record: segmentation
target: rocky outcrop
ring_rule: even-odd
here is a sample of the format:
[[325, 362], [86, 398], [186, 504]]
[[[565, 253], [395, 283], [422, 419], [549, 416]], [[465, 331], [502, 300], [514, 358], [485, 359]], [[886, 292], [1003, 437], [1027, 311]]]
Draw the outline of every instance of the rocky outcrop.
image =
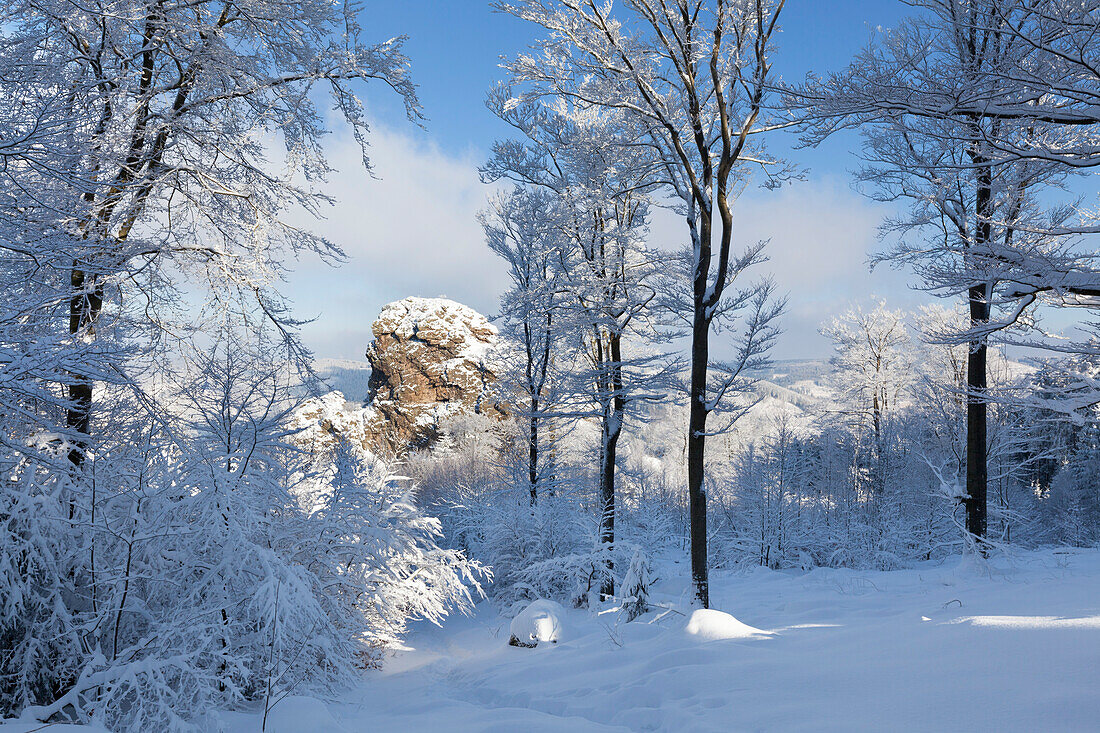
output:
[[292, 490], [303, 508], [312, 511], [322, 508], [331, 495], [331, 486], [325, 479], [327, 472], [334, 467], [335, 451], [338, 441], [342, 440], [361, 461], [361, 467], [366, 466], [380, 478], [389, 474], [385, 464], [377, 458], [379, 450], [379, 425], [375, 412], [359, 403], [346, 400], [341, 391], [332, 392], [305, 400], [291, 413], [292, 442], [300, 451], [306, 465], [303, 469], [303, 480], [295, 482]]
[[411, 297], [385, 306], [372, 327], [374, 340], [365, 352], [372, 368], [367, 405], [377, 415], [379, 436], [389, 453], [400, 454], [409, 448], [427, 446], [437, 437], [441, 419], [463, 412], [504, 415], [494, 395], [495, 375], [489, 361], [497, 336], [497, 330], [483, 315], [468, 307], [448, 299]]
[[351, 441], [364, 451], [373, 454], [379, 452], [381, 428], [377, 414], [369, 408], [357, 403], [346, 400], [344, 394], [339, 391], [333, 391], [321, 396], [307, 399], [293, 412], [291, 427], [295, 430], [293, 441], [312, 459], [333, 449], [338, 435]]
[[[442, 421], [457, 414], [471, 413], [503, 418], [505, 413], [495, 394], [496, 376], [491, 363], [498, 331], [483, 315], [466, 306], [444, 298], [409, 298], [386, 305], [372, 327], [374, 338], [366, 352], [370, 367], [366, 402], [348, 401], [340, 390], [306, 400], [295, 412], [296, 442], [311, 453], [330, 449], [339, 434], [384, 460], [401, 456], [411, 448], [428, 446], [437, 438]], [[364, 365], [348, 362], [336, 364], [342, 375], [350, 371], [361, 372]], [[358, 375], [347, 384], [354, 391], [361, 389]], [[325, 364], [323, 370], [331, 375], [333, 364]]]

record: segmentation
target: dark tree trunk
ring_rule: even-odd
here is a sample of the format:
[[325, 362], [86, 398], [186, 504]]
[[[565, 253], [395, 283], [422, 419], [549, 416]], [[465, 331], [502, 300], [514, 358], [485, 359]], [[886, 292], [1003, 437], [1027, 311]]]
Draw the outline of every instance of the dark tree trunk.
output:
[[697, 308], [693, 325], [691, 359], [691, 374], [689, 404], [689, 421], [687, 441], [687, 457], [692, 577], [696, 601], [704, 608], [709, 608], [708, 556], [707, 549], [707, 507], [704, 479], [704, 462], [707, 412], [706, 405], [706, 392], [709, 355], [709, 322], [702, 318], [701, 308]]
[[[984, 336], [970, 341], [967, 368], [967, 384], [966, 499], [967, 531], [980, 542], [986, 535], [987, 523], [987, 486], [988, 482], [987, 461], [987, 344]], [[971, 289], [970, 301], [972, 326], [984, 326], [988, 321], [989, 306], [984, 300], [985, 289], [981, 286], [976, 286]]]
[[[968, 293], [971, 330], [973, 334], [969, 344], [967, 368], [966, 509], [968, 531], [980, 544], [986, 535], [987, 519], [988, 450], [987, 445], [987, 328], [990, 315], [990, 294], [985, 283], [977, 282], [970, 286]], [[988, 244], [992, 235], [992, 172], [987, 164], [977, 169], [976, 178], [975, 212], [976, 216], [974, 243], [977, 248]], [[988, 162], [983, 156], [975, 155], [972, 159], [980, 165]], [[975, 269], [980, 270], [976, 262]]]
[[[551, 347], [552, 311], [545, 313], [545, 331], [539, 335], [544, 337], [541, 346], [534, 342], [532, 324], [526, 320], [523, 325], [526, 354], [526, 386], [529, 393], [530, 409], [528, 416], [528, 476], [530, 505], [534, 506], [537, 502], [539, 479], [540, 444], [539, 437], [543, 390], [546, 384], [549, 367]], [[535, 355], [541, 356], [541, 362]]]
[[[603, 438], [606, 447], [603, 453], [600, 482], [601, 512], [601, 521], [600, 540], [601, 544], [610, 550], [613, 546], [615, 538], [615, 465], [619, 432], [610, 430], [610, 426], [606, 424], [603, 433]], [[608, 576], [601, 585], [601, 594], [604, 598], [614, 595], [614, 582], [610, 575], [613, 568], [613, 562], [608, 558], [606, 565]]]
[[[621, 350], [621, 336], [615, 335], [610, 337], [607, 383], [610, 388], [603, 412], [600, 477], [601, 515], [600, 543], [610, 550], [615, 540], [615, 479], [617, 452], [617, 444], [621, 434], [625, 410], [625, 400], [622, 394], [623, 388]], [[608, 576], [601, 585], [601, 595], [605, 598], [614, 595], [613, 564], [609, 557], [606, 566]]]
[[[66, 417], [66, 426], [74, 434], [73, 445], [68, 454], [68, 459], [76, 469], [81, 468], [85, 459], [91, 424], [93, 385], [90, 375], [74, 373], [67, 390], [70, 404]], [[69, 334], [75, 337], [83, 337], [92, 330], [102, 308], [102, 290], [94, 278], [89, 282], [87, 272], [74, 264], [70, 277]]]
[[539, 404], [537, 399], [532, 399], [531, 406], [531, 414], [529, 418], [529, 442], [528, 446], [529, 458], [528, 472], [530, 505], [534, 506], [537, 502], [537, 493], [539, 462], [539, 419], [537, 413]]
[[881, 437], [881, 418], [882, 408], [880, 398], [879, 388], [876, 385], [872, 406], [873, 427], [876, 447], [879, 445]]

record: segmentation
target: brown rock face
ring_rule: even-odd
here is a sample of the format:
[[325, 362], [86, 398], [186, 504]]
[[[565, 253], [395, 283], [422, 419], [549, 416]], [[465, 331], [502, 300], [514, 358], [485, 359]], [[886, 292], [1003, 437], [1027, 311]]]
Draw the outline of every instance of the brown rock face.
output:
[[382, 446], [380, 441], [381, 423], [376, 412], [359, 404], [347, 401], [341, 392], [333, 391], [324, 395], [307, 399], [294, 411], [292, 426], [296, 431], [294, 438], [295, 443], [313, 459], [333, 449], [339, 434], [369, 453], [376, 454]]
[[383, 425], [379, 425], [382, 441], [391, 454], [400, 454], [409, 448], [427, 446], [437, 437], [440, 420], [460, 412], [504, 415], [491, 393], [496, 378], [486, 361], [495, 343], [498, 331], [485, 317], [468, 307], [448, 299], [411, 297], [385, 306], [372, 327], [374, 339], [365, 353], [372, 367], [367, 407], [376, 412]]

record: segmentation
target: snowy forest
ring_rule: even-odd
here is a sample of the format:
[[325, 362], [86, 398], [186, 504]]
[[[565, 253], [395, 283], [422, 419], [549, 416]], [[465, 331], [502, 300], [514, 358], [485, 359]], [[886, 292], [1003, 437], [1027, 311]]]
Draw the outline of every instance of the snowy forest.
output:
[[[1100, 226], [1100, 1], [1086, 0], [880, 0], [847, 8], [861, 40], [838, 68], [786, 72], [784, 24], [811, 10], [797, 0], [465, 0], [527, 34], [492, 47], [495, 79], [475, 102], [501, 132], [477, 158], [476, 247], [500, 270], [489, 313], [418, 290], [375, 311], [362, 300], [347, 307], [368, 337], [353, 348], [366, 362], [329, 358], [302, 336], [326, 318], [295, 309], [294, 273], [303, 261], [397, 277], [315, 227], [343, 203], [328, 183], [340, 170], [369, 196], [394, 184], [375, 160], [376, 109], [394, 105], [407, 127], [431, 132], [449, 119], [421, 102], [414, 37], [375, 31], [376, 4], [331, 0], [11, 0], [0, 5], [0, 430], [0, 731], [420, 731], [1097, 730], [1100, 718]], [[838, 308], [811, 306], [824, 351], [812, 359], [779, 358], [797, 288], [772, 258], [773, 241], [746, 234], [747, 197], [797, 194], [812, 181], [811, 155], [831, 145], [844, 147], [843, 184], [877, 207], [877, 242], [861, 264], [868, 285]], [[859, 25], [860, 5], [882, 5], [899, 19], [889, 27]], [[896, 291], [871, 279], [887, 270], [906, 285]], [[352, 155], [332, 155], [331, 136], [351, 140]], [[468, 247], [442, 230], [436, 248]], [[437, 202], [419, 201], [417, 216], [430, 221]], [[812, 235], [796, 251], [823, 247]]]

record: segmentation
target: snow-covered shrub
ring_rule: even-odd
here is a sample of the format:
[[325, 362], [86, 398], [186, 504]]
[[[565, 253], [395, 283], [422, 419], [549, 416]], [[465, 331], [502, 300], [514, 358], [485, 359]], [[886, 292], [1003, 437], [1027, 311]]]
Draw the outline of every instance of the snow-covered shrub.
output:
[[649, 560], [641, 550], [637, 549], [634, 553], [620, 589], [619, 595], [622, 600], [622, 611], [625, 616], [626, 621], [631, 621], [646, 613], [649, 609], [649, 591], [651, 582]]
[[4, 713], [29, 707], [34, 717], [94, 721], [116, 730], [210, 729], [213, 710], [296, 691], [328, 692], [354, 682], [362, 665], [377, 660], [379, 650], [401, 638], [411, 617], [440, 621], [448, 612], [469, 608], [481, 571], [458, 551], [439, 549], [440, 523], [418, 510], [408, 485], [353, 442], [336, 434], [321, 451], [303, 451], [293, 415], [297, 390], [274, 355], [239, 340], [225, 340], [180, 375], [181, 389], [153, 421], [127, 394], [112, 394], [104, 409], [111, 428], [88, 454], [80, 485], [69, 482], [64, 443], [55, 444], [52, 464], [48, 453], [3, 465], [4, 491], [0, 493], [0, 635]]
[[1044, 517], [1049, 527], [1049, 537], [1056, 543], [1079, 547], [1091, 546], [1100, 540], [1100, 489], [1100, 476], [1095, 473], [1086, 476], [1075, 470], [1078, 466], [1070, 466], [1055, 476], [1043, 505]]
[[[486, 592], [509, 614], [537, 598], [548, 598], [570, 606], [594, 607], [605, 583], [612, 580], [617, 589], [629, 568], [634, 547], [641, 546], [654, 553], [681, 551], [687, 519], [679, 487], [672, 485], [665, 466], [636, 445], [623, 451], [617, 492], [616, 543], [609, 549], [597, 543], [599, 524], [593, 444], [600, 436], [582, 421], [556, 442], [554, 473], [542, 482], [538, 500], [533, 506], [526, 490], [522, 426], [473, 416], [457, 416], [445, 422], [438, 445], [409, 455], [400, 470], [415, 480], [418, 501], [441, 520], [446, 546], [462, 550], [492, 569], [494, 578]], [[646, 423], [644, 431], [658, 435], [670, 432]], [[664, 453], [664, 447], [653, 442], [649, 447]]]
[[314, 481], [321, 480], [320, 488], [310, 493], [316, 507], [307, 517], [306, 528], [317, 541], [299, 544], [300, 561], [314, 567], [326, 601], [340, 617], [355, 618], [361, 625], [348, 636], [365, 640], [373, 647], [399, 642], [410, 619], [424, 618], [438, 624], [453, 610], [466, 611], [472, 603], [471, 591], [481, 593], [479, 578], [485, 573], [477, 562], [469, 562], [461, 550], [439, 548], [436, 543], [441, 536], [440, 521], [419, 511], [408, 482], [391, 474], [386, 466], [351, 441], [338, 436], [330, 456]]
[[537, 598], [550, 598], [569, 604], [586, 598], [587, 591], [598, 588], [606, 573], [599, 567], [603, 556], [595, 548], [597, 521], [586, 501], [588, 496], [574, 488], [580, 483], [571, 466], [558, 465], [553, 481], [547, 479], [537, 502], [532, 506], [522, 468], [523, 458], [516, 449], [519, 426], [514, 423], [495, 421], [475, 416], [457, 416], [444, 423], [440, 441], [433, 449], [411, 454], [402, 469], [416, 482], [418, 498], [442, 523], [446, 546], [460, 550], [492, 569], [493, 583], [487, 591], [503, 608], [514, 610]]
[[796, 433], [783, 424], [758, 444], [751, 444], [737, 457], [730, 483], [714, 487], [716, 522], [715, 563], [729, 565], [763, 565], [775, 568], [821, 566], [892, 569], [944, 554], [951, 548], [951, 502], [939, 491], [938, 480], [922, 456], [925, 449], [919, 423], [897, 417], [882, 421], [879, 445], [873, 451], [850, 426], [828, 426]]
[[606, 551], [596, 546], [596, 518], [579, 503], [577, 496], [563, 492], [544, 497], [533, 507], [520, 492], [500, 491], [479, 519], [477, 528], [466, 530], [476, 556], [491, 566], [494, 573], [493, 598], [505, 609], [514, 609], [536, 598], [547, 598], [574, 605], [588, 605], [589, 594], [598, 592], [606, 572]]
[[64, 601], [73, 591], [72, 575], [80, 566], [77, 560], [82, 544], [80, 534], [70, 522], [57, 520], [68, 517], [68, 486], [63, 473], [9, 452], [0, 463], [0, 480], [4, 481], [0, 495], [0, 718], [16, 713], [28, 705], [47, 699], [57, 689], [67, 687], [78, 674], [82, 655], [80, 626], [82, 619], [80, 609]]
[[501, 458], [502, 443], [514, 425], [484, 415], [459, 413], [440, 422], [440, 441], [433, 448], [412, 452], [405, 459], [400, 471], [415, 483], [418, 503], [440, 519], [446, 547], [469, 550], [468, 532], [478, 533], [478, 520], [506, 481]]

